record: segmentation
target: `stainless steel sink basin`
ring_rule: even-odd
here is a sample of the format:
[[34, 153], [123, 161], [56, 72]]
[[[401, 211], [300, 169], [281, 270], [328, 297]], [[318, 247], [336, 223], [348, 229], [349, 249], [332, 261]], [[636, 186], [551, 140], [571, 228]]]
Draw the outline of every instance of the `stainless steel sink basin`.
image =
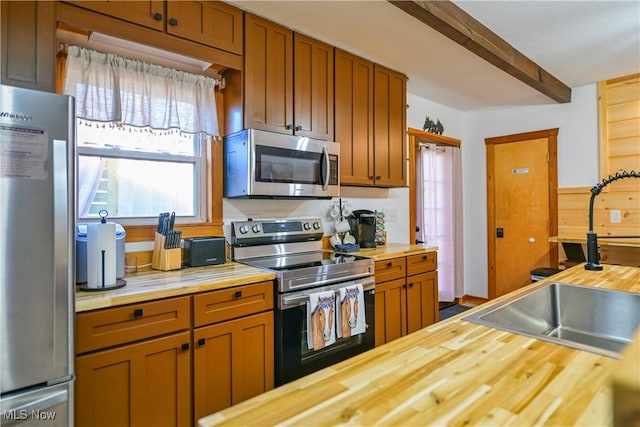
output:
[[592, 352], [611, 357], [618, 358], [623, 347], [632, 340], [634, 331], [640, 326], [640, 294], [587, 287], [555, 282], [539, 286], [463, 318], [463, 320], [575, 348]]

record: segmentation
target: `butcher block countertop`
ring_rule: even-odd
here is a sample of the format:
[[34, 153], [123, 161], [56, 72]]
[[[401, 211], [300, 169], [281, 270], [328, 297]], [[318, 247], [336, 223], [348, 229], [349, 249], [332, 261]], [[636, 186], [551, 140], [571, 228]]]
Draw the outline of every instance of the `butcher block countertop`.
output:
[[[200, 426], [229, 425], [369, 425], [530, 426], [536, 425], [555, 426], [582, 425], [603, 426], [612, 425], [612, 373], [625, 368], [622, 361], [463, 321], [462, 317], [522, 291], [518, 290], [503, 297], [275, 389], [200, 420]], [[581, 285], [640, 293], [640, 268], [604, 265], [604, 271], [585, 271], [582, 264], [531, 286], [538, 286], [551, 280]]]
[[169, 271], [148, 271], [125, 276], [126, 286], [118, 289], [97, 292], [77, 291], [75, 301], [76, 305], [75, 309], [76, 313], [85, 311], [153, 300], [163, 298], [219, 289], [275, 279], [274, 273], [235, 262], [231, 262], [214, 266], [194, 267], [181, 270]]
[[430, 246], [423, 244], [411, 244], [387, 243], [387, 244], [368, 249], [362, 248], [357, 252], [350, 253], [348, 254], [369, 257], [377, 261], [418, 254], [425, 252], [433, 252], [438, 250], [438, 246]]
[[[76, 312], [80, 312], [117, 306], [126, 304], [137, 303], [163, 298], [219, 289], [275, 279], [275, 275], [271, 272], [234, 262], [220, 265], [190, 268], [173, 271], [161, 271], [153, 270], [125, 276], [126, 286], [118, 289], [96, 292], [76, 291]], [[373, 258], [377, 260], [399, 257], [437, 250], [437, 247], [423, 245], [397, 244], [388, 244], [374, 249], [364, 249], [356, 253], [350, 253]]]

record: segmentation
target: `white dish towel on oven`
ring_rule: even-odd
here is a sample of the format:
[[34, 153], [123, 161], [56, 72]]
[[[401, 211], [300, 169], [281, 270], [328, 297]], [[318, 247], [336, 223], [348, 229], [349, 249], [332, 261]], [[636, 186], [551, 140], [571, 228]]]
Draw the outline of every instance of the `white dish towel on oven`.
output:
[[366, 324], [363, 285], [358, 283], [351, 286], [343, 287], [339, 289], [339, 296], [336, 304], [337, 322], [337, 331], [338, 337], [345, 337], [345, 338], [366, 332]]
[[318, 350], [333, 344], [336, 340], [335, 325], [335, 293], [332, 291], [322, 291], [309, 294], [309, 300], [307, 310], [307, 340], [309, 349]]

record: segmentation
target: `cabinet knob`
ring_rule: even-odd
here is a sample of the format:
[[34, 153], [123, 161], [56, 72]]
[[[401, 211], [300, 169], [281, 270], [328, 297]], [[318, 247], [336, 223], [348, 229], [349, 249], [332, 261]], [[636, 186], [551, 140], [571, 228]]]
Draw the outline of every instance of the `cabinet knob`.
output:
[[422, 260], [427, 260], [427, 256], [425, 255], [423, 255], [422, 258]]
[[302, 126], [301, 125], [297, 125], [296, 127], [295, 125], [295, 130], [298, 131], [302, 130]]
[[169, 20], [169, 24], [173, 26], [177, 26], [178, 24], [178, 20], [176, 18], [172, 18]]
[[163, 19], [163, 15], [161, 13], [157, 12], [153, 14], [153, 19], [157, 21], [161, 21]]
[[377, 180], [380, 180], [381, 178], [381, 176], [375, 176], [376, 181]]
[[293, 127], [293, 125], [291, 124], [287, 124], [286, 126], [285, 124], [285, 129], [287, 130], [291, 130]]
[[415, 285], [413, 283], [409, 283], [408, 286], [410, 288], [411, 288]]
[[392, 265], [392, 262], [387, 262], [386, 266], [388, 267], [392, 267], [393, 263]]
[[197, 342], [199, 346], [201, 346], [205, 345], [206, 342], [205, 338], [199, 338]]
[[134, 312], [134, 318], [139, 318], [143, 316], [143, 309], [135, 309]]
[[181, 347], [182, 351], [186, 351], [189, 350], [190, 345], [188, 344], [190, 343], [183, 343]]
[[242, 296], [242, 291], [240, 290], [236, 291], [235, 290], [234, 297], [237, 298], [241, 298]]

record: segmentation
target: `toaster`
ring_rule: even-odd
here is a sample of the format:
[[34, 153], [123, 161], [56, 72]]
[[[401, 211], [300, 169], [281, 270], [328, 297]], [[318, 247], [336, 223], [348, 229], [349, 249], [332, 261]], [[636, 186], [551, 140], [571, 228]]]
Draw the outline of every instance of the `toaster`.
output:
[[224, 237], [210, 236], [204, 237], [192, 237], [184, 239], [183, 265], [191, 267], [222, 264], [226, 262], [226, 242]]

